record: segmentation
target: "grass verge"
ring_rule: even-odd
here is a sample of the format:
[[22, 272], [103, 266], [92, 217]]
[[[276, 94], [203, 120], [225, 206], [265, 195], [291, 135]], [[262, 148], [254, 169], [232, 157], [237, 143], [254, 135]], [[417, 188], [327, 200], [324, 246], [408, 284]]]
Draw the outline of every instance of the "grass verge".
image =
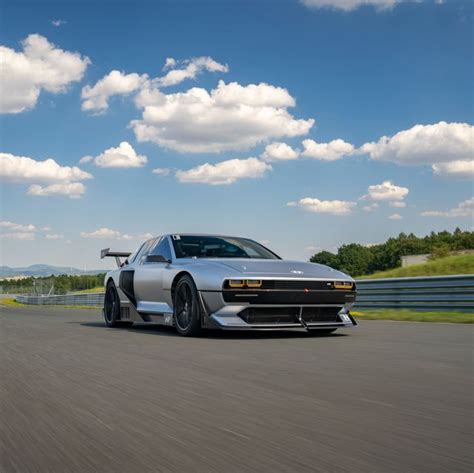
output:
[[26, 304], [18, 302], [13, 298], [6, 298], [4, 299], [0, 299], [0, 307], [41, 307], [57, 308], [66, 309], [93, 309], [97, 310], [102, 308], [98, 306], [78, 305], [40, 305]]
[[0, 308], [1, 306], [12, 307], [23, 307], [28, 305], [18, 302], [13, 298], [3, 298], [1, 299], [0, 300]]
[[457, 255], [431, 260], [425, 263], [404, 268], [396, 268], [391, 270], [370, 274], [372, 275], [361, 276], [356, 279], [390, 278], [401, 277], [431, 276], [440, 275], [467, 274], [474, 274], [474, 254], [465, 254], [463, 255]]
[[105, 290], [104, 286], [98, 286], [98, 287], [87, 289], [82, 290], [78, 291], [74, 291], [74, 294], [85, 294], [98, 293], [105, 292]]
[[454, 312], [430, 312], [401, 309], [379, 309], [377, 310], [369, 310], [351, 311], [351, 314], [360, 320], [385, 320], [402, 321], [425, 322], [460, 323], [474, 323], [474, 313]]

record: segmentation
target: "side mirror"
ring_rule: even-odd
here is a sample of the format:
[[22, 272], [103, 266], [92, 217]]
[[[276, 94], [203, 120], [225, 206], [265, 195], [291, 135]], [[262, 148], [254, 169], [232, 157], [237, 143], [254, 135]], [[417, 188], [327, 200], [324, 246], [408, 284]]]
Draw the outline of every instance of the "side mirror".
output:
[[145, 262], [148, 263], [171, 263], [171, 261], [163, 256], [161, 255], [147, 255]]

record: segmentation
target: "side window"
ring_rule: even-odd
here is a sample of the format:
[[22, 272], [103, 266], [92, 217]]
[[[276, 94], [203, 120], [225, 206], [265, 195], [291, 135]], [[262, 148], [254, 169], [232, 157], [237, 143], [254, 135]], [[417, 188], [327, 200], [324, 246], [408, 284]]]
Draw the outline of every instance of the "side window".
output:
[[160, 255], [164, 257], [169, 260], [171, 260], [172, 259], [171, 252], [168, 240], [168, 239], [165, 235], [159, 242], [155, 247], [151, 250], [150, 255]]
[[144, 244], [140, 250], [136, 258], [139, 263], [143, 263], [144, 258], [148, 253], [151, 247], [156, 243], [157, 239], [151, 239], [144, 243]]
[[133, 263], [137, 257], [141, 250], [145, 244], [144, 242], [128, 259], [129, 263]]

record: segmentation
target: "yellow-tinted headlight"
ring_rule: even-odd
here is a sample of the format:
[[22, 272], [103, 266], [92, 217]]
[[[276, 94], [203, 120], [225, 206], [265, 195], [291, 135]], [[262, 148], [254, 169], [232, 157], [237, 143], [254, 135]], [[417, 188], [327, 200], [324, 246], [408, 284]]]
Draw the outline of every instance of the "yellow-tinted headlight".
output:
[[246, 283], [247, 287], [250, 288], [258, 288], [262, 286], [262, 281], [260, 280], [247, 280]]
[[245, 285], [245, 281], [243, 280], [229, 280], [228, 283], [230, 288], [243, 288]]
[[353, 288], [353, 283], [349, 281], [338, 281], [334, 282], [334, 287], [335, 289], [350, 290]]

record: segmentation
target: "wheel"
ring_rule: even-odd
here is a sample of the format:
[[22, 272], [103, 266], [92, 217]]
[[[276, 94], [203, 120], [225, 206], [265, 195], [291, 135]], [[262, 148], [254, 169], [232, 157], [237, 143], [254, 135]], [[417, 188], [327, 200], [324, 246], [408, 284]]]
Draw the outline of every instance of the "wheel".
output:
[[174, 294], [174, 324], [179, 334], [185, 336], [195, 336], [199, 334], [201, 330], [201, 311], [196, 287], [193, 280], [190, 276], [185, 275], [177, 283]]
[[308, 331], [309, 334], [313, 336], [323, 336], [328, 335], [336, 331], [337, 329], [335, 328], [333, 329], [312, 329]]
[[118, 294], [114, 283], [111, 280], [107, 285], [104, 301], [104, 316], [107, 327], [122, 327], [131, 326], [133, 322], [126, 321], [124, 322], [120, 321], [120, 302]]

